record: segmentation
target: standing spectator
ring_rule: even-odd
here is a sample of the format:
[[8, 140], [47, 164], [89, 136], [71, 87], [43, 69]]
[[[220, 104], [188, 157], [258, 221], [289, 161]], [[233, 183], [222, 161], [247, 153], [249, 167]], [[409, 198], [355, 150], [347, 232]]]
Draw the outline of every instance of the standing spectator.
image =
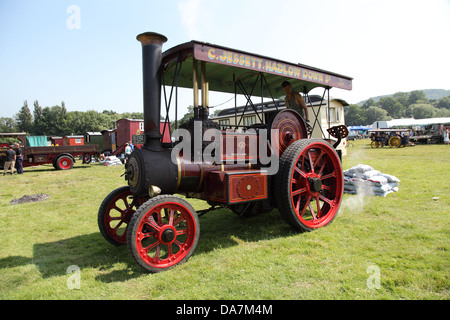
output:
[[124, 163], [125, 165], [129, 156], [132, 152], [132, 148], [130, 147], [129, 143], [126, 143], [125, 152], [125, 158]]
[[15, 143], [16, 153], [16, 157], [15, 166], [17, 170], [17, 174], [23, 174], [23, 152], [18, 143]]
[[10, 145], [9, 144], [8, 149], [6, 152], [6, 158], [4, 164], [4, 171], [3, 175], [5, 176], [7, 171], [10, 169], [11, 171], [11, 175], [13, 175], [14, 171], [14, 167], [16, 156], [16, 152], [12, 149], [12, 145]]
[[448, 127], [446, 128], [445, 129], [443, 135], [444, 140], [444, 144], [450, 144], [450, 140], [449, 129]]

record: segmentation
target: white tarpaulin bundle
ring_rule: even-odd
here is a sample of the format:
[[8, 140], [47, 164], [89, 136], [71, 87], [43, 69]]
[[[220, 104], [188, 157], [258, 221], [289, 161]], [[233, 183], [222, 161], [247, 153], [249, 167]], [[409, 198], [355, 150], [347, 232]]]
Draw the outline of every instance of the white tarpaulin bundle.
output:
[[115, 156], [107, 156], [104, 161], [100, 161], [102, 165], [107, 166], [123, 165], [122, 164], [122, 163], [119, 158], [118, 158]]
[[382, 173], [379, 171], [374, 169], [368, 165], [360, 164], [344, 171], [344, 193], [371, 195], [385, 196], [390, 193], [397, 192], [400, 180], [394, 176]]

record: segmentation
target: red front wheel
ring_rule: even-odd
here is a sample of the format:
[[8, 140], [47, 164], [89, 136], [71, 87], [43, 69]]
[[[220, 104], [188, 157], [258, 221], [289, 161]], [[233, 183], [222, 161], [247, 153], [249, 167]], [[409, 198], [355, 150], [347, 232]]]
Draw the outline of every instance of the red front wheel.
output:
[[323, 140], [317, 139], [297, 140], [287, 148], [280, 158], [279, 172], [275, 178], [276, 202], [281, 215], [289, 224], [300, 230], [308, 231], [322, 227], [332, 222], [338, 212], [343, 195], [343, 176], [341, 164], [338, 156], [331, 145]]
[[133, 216], [127, 231], [127, 244], [131, 254], [139, 265], [147, 271], [154, 273], [169, 269], [188, 260], [195, 250], [198, 242], [200, 230], [198, 217], [196, 212], [188, 202], [180, 198], [169, 195], [160, 195], [149, 200], [142, 204]]

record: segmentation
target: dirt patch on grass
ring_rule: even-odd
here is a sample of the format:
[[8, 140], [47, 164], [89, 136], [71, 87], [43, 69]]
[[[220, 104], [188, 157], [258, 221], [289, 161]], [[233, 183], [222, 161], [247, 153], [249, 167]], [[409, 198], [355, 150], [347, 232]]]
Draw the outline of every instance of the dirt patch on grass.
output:
[[33, 202], [37, 202], [42, 201], [48, 198], [49, 197], [47, 194], [41, 193], [42, 194], [32, 195], [25, 195], [22, 197], [18, 199], [14, 199], [9, 203], [12, 204], [19, 204]]

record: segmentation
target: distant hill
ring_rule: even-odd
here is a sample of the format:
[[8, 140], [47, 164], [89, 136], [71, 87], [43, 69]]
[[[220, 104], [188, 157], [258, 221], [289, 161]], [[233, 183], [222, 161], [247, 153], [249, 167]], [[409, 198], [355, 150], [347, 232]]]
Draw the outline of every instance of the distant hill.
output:
[[[426, 89], [422, 90], [416, 90], [419, 91], [423, 91], [425, 94], [427, 99], [430, 100], [438, 100], [444, 97], [450, 96], [450, 90], [438, 89]], [[373, 102], [378, 102], [381, 98], [386, 97], [390, 97], [394, 95], [395, 94], [391, 94], [387, 95], [385, 95], [374, 97], [370, 97], [375, 101]], [[362, 106], [369, 98], [358, 103], [356, 103], [360, 106]]]

